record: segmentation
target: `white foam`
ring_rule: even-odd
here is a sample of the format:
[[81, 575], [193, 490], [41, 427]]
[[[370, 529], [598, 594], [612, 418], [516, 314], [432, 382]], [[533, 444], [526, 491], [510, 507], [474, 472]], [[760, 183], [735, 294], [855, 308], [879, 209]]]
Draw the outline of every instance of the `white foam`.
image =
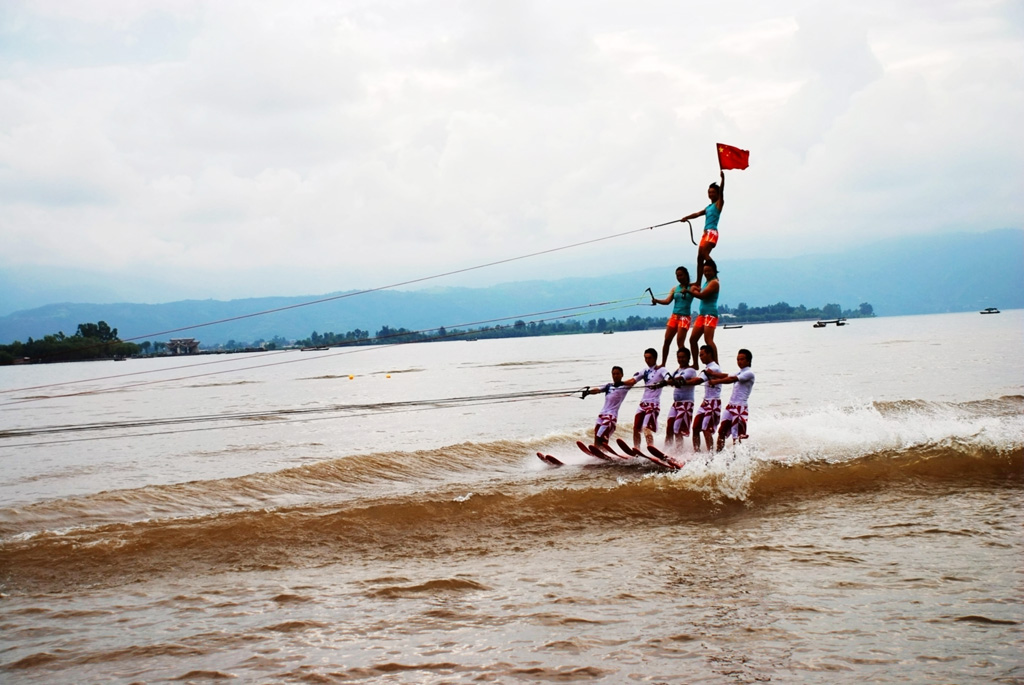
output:
[[955, 405], [925, 404], [881, 411], [871, 401], [854, 406], [825, 406], [806, 413], [758, 416], [749, 428], [756, 438], [743, 446], [755, 450], [756, 459], [784, 461], [789, 463], [819, 460], [838, 462], [887, 451], [899, 452], [914, 447], [956, 440], [1001, 449], [1010, 449], [1024, 444], [1024, 416], [986, 416], [968, 412]]
[[763, 469], [783, 464], [790, 465], [817, 462], [839, 463], [891, 451], [894, 457], [916, 447], [950, 444], [971, 445], [1000, 450], [1020, 450], [1024, 444], [1024, 416], [1018, 414], [997, 416], [978, 414], [958, 405], [922, 403], [880, 410], [872, 401], [856, 405], [823, 407], [809, 412], [757, 416], [749, 428], [755, 437], [735, 446], [729, 441], [723, 451], [712, 456], [706, 453], [690, 457], [683, 469], [672, 475], [690, 489], [701, 492], [714, 501], [726, 500], [745, 501]]

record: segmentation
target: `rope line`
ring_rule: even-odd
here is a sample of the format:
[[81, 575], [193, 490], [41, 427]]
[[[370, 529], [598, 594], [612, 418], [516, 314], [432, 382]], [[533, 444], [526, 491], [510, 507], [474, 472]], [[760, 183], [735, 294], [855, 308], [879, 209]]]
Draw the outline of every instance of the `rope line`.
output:
[[[279, 425], [286, 422], [329, 420], [387, 413], [413, 412], [464, 406], [530, 401], [575, 395], [579, 390], [574, 388], [449, 398], [441, 398], [362, 405], [336, 405], [318, 408], [293, 408], [225, 414], [49, 426], [0, 431], [0, 439], [80, 433], [95, 431], [128, 431], [112, 436], [73, 437], [58, 440], [26, 442], [5, 445], [9, 447], [37, 446], [106, 439], [163, 435], [259, 426], [251, 421], [271, 417], [281, 420], [261, 425]], [[464, 268], [357, 291], [127, 338], [120, 342], [128, 342], [216, 325], [387, 290], [575, 248], [658, 228], [682, 221], [676, 220]], [[582, 316], [594, 307], [604, 307], [608, 311], [638, 304], [615, 306], [633, 299], [624, 299], [497, 318], [475, 322], [410, 331], [396, 332], [384, 338], [413, 335], [448, 328], [458, 328], [553, 314], [558, 315], [529, 321], [535, 323]], [[0, 404], [0, 407], [45, 399], [114, 392], [151, 384], [177, 381], [312, 360], [322, 360], [324, 355], [309, 357], [177, 377], [130, 383], [116, 387], [31, 398]], [[0, 395], [161, 372], [169, 369], [156, 369], [55, 384], [0, 390]], [[236, 425], [195, 427], [137, 433], [136, 429], [212, 422], [240, 422]], [[427, 340], [397, 342], [335, 353], [346, 354]], [[458, 331], [433, 338], [436, 340], [467, 335], [478, 331]], [[328, 347], [349, 347], [367, 339], [348, 341]], [[194, 365], [190, 367], [225, 363], [235, 360], [217, 360]], [[500, 325], [485, 330], [499, 330], [509, 325]], [[263, 354], [279, 354], [275, 351]]]
[[511, 392], [485, 395], [359, 404], [338, 404], [321, 407], [291, 408], [230, 413], [104, 422], [33, 427], [0, 431], [0, 438], [4, 438], [70, 432], [132, 428], [199, 422], [253, 419], [281, 416], [364, 410], [384, 410], [406, 406], [439, 406], [456, 404], [464, 406], [482, 401], [501, 400], [528, 397], [556, 396], [579, 392], [579, 388], [570, 390], [566, 389]]
[[567, 245], [460, 269], [353, 292], [251, 313], [147, 334], [124, 339], [121, 342], [127, 342], [200, 328], [254, 317], [347, 298], [395, 288], [499, 265], [561, 251], [654, 229], [680, 222], [681, 218], [665, 223], [622, 232]]
[[[623, 298], [617, 300], [560, 308], [525, 314], [518, 314], [473, 322], [428, 328], [412, 331], [396, 332], [381, 338], [373, 337], [361, 338], [326, 346], [330, 348], [350, 347], [376, 339], [381, 340], [436, 331], [481, 325], [514, 319], [522, 319], [577, 310], [581, 311], [570, 316], [582, 316], [589, 310], [596, 307], [606, 307], [595, 312], [611, 311], [624, 307], [607, 307], [627, 302], [631, 302], [642, 298]], [[0, 395], [76, 385], [82, 383], [110, 380], [170, 371], [187, 368], [193, 369], [198, 367], [243, 361], [243, 359], [222, 359], [172, 367], [140, 371], [47, 384], [7, 389], [0, 389]], [[92, 392], [110, 392], [112, 388], [96, 391], [87, 391], [36, 398], [28, 398], [14, 402], [0, 403], [0, 407], [23, 402], [84, 394]], [[480, 331], [454, 331], [417, 342], [429, 342], [478, 333]], [[290, 352], [294, 350], [275, 350], [255, 354], [246, 358], [271, 356]], [[276, 365], [272, 363], [231, 369], [224, 372], [238, 371]], [[527, 323], [540, 323], [565, 317], [554, 317], [547, 319], [536, 319]], [[323, 355], [299, 360], [290, 360], [287, 364], [310, 359], [323, 359]], [[371, 348], [388, 347], [397, 344], [408, 344], [404, 343], [385, 343]], [[216, 375], [221, 371], [184, 377], [192, 378], [204, 375]], [[134, 387], [148, 383], [126, 385], [120, 387]], [[178, 379], [160, 379], [153, 382], [164, 382]]]
[[[245, 428], [281, 425], [287, 423], [342, 419], [384, 414], [416, 412], [429, 410], [548, 399], [555, 397], [575, 397], [580, 388], [554, 390], [507, 393], [458, 398], [443, 398], [362, 405], [335, 405], [331, 407], [298, 409], [289, 409], [222, 415], [211, 415], [162, 419], [46, 427], [0, 432], [0, 439], [99, 430], [126, 429], [183, 423], [193, 423], [236, 420], [245, 422], [237, 425], [201, 427], [138, 433], [124, 433], [120, 435], [83, 437], [9, 444], [4, 447], [31, 447], [131, 437], [132, 438]], [[282, 420], [264, 424], [246, 422], [252, 419], [263, 418], [269, 416], [286, 416]], [[322, 413], [339, 411], [355, 411], [344, 415], [299, 417], [292, 415]]]
[[[0, 404], [1, 407], [43, 400], [111, 393], [162, 383], [189, 380], [235, 372], [277, 366], [308, 361], [321, 360], [328, 356], [336, 356], [382, 349], [400, 345], [414, 344], [422, 341], [400, 341], [384, 345], [363, 347], [356, 349], [349, 349], [329, 355], [324, 355], [294, 359], [223, 370], [127, 384], [115, 387], [98, 389], [28, 398]], [[544, 322], [575, 317], [582, 314], [570, 314], [537, 320], [536, 322]], [[457, 332], [436, 338], [437, 340], [467, 335], [471, 332]], [[495, 327], [495, 329], [508, 328], [508, 325]], [[399, 335], [408, 335], [404, 333]]]

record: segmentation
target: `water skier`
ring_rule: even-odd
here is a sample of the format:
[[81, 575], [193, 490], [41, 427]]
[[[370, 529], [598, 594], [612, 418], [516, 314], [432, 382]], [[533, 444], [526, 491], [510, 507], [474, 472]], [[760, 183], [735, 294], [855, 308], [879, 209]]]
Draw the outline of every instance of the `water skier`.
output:
[[645, 370], [634, 375], [632, 379], [635, 384], [642, 378], [645, 385], [644, 392], [634, 418], [633, 435], [634, 449], [640, 449], [640, 438], [643, 433], [649, 446], [653, 444], [655, 434], [657, 430], [657, 419], [660, 412], [660, 402], [661, 390], [666, 384], [668, 374], [664, 366], [657, 366], [657, 351], [653, 348], [648, 348], [644, 353], [644, 359], [647, 366]]
[[722, 384], [735, 384], [730, 397], [729, 403], [723, 412], [719, 429], [717, 443], [717, 452], [723, 449], [726, 436], [731, 435], [734, 444], [747, 438], [748, 409], [747, 405], [755, 380], [754, 372], [750, 368], [752, 361], [752, 353], [746, 349], [740, 349], [737, 354], [737, 364], [741, 369], [734, 375], [713, 379], [709, 383], [714, 386]]
[[672, 407], [667, 418], [665, 440], [666, 452], [672, 445], [679, 445], [680, 451], [686, 443], [685, 439], [690, 436], [694, 405], [694, 386], [705, 381], [690, 365], [690, 351], [685, 347], [680, 347], [677, 351], [678, 369], [669, 376], [668, 383], [674, 387]]
[[718, 358], [717, 347], [714, 341], [714, 336], [718, 321], [718, 310], [717, 303], [720, 292], [717, 265], [714, 260], [708, 258], [703, 265], [704, 272], [707, 282], [702, 290], [698, 285], [691, 285], [691, 294], [700, 300], [698, 315], [692, 326], [690, 344], [695, 369], [699, 342], [702, 336], [707, 346], [711, 347], [712, 361], [717, 362]]
[[709, 205], [704, 209], [683, 217], [680, 221], [688, 221], [701, 216], [705, 216], [705, 224], [700, 243], [698, 247], [697, 272], [696, 283], [699, 287], [703, 273], [703, 265], [710, 256], [711, 251], [718, 243], [718, 223], [724, 204], [724, 187], [725, 183], [724, 170], [720, 170], [720, 183], [710, 183], [708, 190]]
[[[704, 386], [704, 398], [694, 417], [692, 436], [694, 452], [700, 452], [700, 437], [704, 435], [708, 452], [713, 449], [713, 433], [719, 422], [721, 411], [721, 388], [707, 381]], [[706, 344], [700, 347], [700, 361], [706, 365], [701, 374], [706, 381], [726, 376], [712, 357], [712, 348]]]
[[690, 291], [690, 276], [687, 268], [681, 266], [674, 270], [678, 282], [663, 300], [652, 296], [651, 297], [653, 303], [665, 305], [673, 304], [673, 310], [667, 322], [661, 359], [667, 363], [670, 346], [674, 337], [677, 343], [677, 349], [685, 349], [687, 336], [691, 323], [691, 307], [693, 295]]
[[599, 387], [589, 387], [584, 390], [583, 397], [589, 394], [606, 393], [604, 404], [597, 418], [594, 430], [595, 445], [608, 447], [611, 435], [615, 430], [621, 405], [628, 391], [636, 382], [635, 378], [623, 381], [623, 369], [619, 366], [613, 366], [611, 372], [612, 382]]

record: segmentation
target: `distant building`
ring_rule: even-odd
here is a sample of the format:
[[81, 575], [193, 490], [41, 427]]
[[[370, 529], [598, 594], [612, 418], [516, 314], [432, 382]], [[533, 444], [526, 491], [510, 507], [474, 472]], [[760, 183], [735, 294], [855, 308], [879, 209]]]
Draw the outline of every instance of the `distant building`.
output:
[[180, 338], [176, 339], [171, 339], [167, 344], [167, 349], [172, 355], [187, 354], [194, 354], [198, 352], [200, 342], [193, 338]]

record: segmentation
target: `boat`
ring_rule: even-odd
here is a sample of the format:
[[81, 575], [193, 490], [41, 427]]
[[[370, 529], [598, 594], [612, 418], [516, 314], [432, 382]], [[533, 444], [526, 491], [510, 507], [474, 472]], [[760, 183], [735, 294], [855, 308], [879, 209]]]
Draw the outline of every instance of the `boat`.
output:
[[981, 314], [997, 314], [1001, 313], [1000, 310], [994, 307], [989, 307], [979, 312]]
[[721, 328], [726, 329], [738, 329], [743, 328], [743, 325], [737, 324], [733, 324], [729, 325], [725, 325]]

